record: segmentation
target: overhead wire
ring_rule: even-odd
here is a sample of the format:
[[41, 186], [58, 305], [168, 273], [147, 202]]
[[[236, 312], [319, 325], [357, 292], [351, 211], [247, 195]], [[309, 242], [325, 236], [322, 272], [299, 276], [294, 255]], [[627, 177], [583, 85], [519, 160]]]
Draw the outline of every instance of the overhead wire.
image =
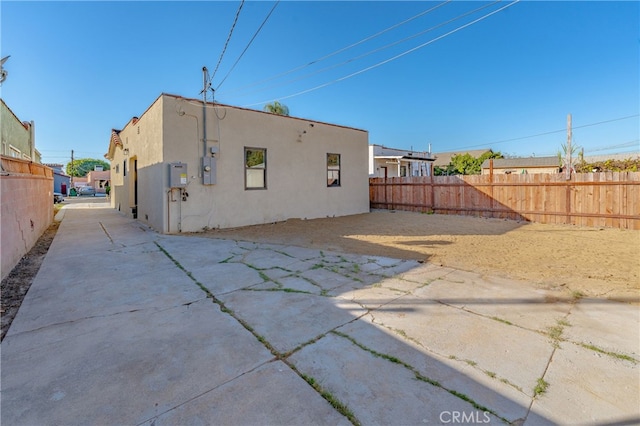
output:
[[[556, 130], [544, 132], [532, 135], [508, 139], [485, 143], [481, 144], [464, 146], [456, 149], [453, 149], [454, 151], [471, 148], [483, 147], [521, 140], [553, 134], [559, 133], [568, 131], [564, 128]], [[628, 119], [638, 117], [640, 116], [640, 114], [631, 115], [617, 118], [583, 125], [577, 126], [572, 126], [572, 130], [584, 128]]]
[[[284, 82], [252, 91], [239, 93], [242, 95], [257, 93], [262, 91], [284, 86], [327, 71], [354, 62], [363, 58], [382, 51], [420, 36], [449, 24], [500, 2], [502, 0], [495, 0], [491, 3], [488, 3], [473, 10], [469, 11], [443, 22], [412, 35], [359, 55], [337, 64], [332, 65]], [[225, 92], [226, 96], [230, 93], [237, 93], [237, 91]]]
[[439, 8], [452, 1], [453, 0], [447, 0], [433, 7], [419, 13], [403, 21], [389, 27], [352, 44], [339, 49], [326, 55], [294, 68], [271, 77], [238, 88], [226, 93], [234, 93], [240, 90], [259, 85], [278, 78], [282, 77], [310, 66], [350, 49], [375, 38], [385, 33], [401, 26], [429, 13]]
[[209, 82], [210, 84], [213, 79], [220, 65], [232, 35], [237, 22], [245, 0], [241, 0], [241, 2], [236, 13], [235, 17], [224, 45], [218, 61], [216, 66], [213, 72], [210, 77]]
[[280, 0], [277, 0], [270, 11], [261, 24], [253, 36], [228, 72], [215, 89], [217, 90], [221, 87], [224, 82], [228, 77], [250, 46], [259, 33], [262, 29], [273, 12], [280, 2]]
[[279, 97], [260, 102], [244, 105], [246, 107], [264, 104], [278, 100], [288, 99], [294, 97], [311, 92], [348, 79], [393, 61], [422, 48], [479, 22], [487, 18], [520, 2], [522, 0], [515, 0], [510, 3], [483, 16], [458, 27], [455, 29], [433, 39], [401, 53], [385, 60], [350, 74], [299, 92], [289, 95], [283, 97]]
[[636, 139], [631, 141], [619, 144], [607, 146], [605, 147], [597, 147], [593, 149], [585, 149], [585, 152], [597, 152], [610, 150], [615, 149], [626, 148], [635, 147], [636, 149], [640, 147], [639, 146], [640, 139]]

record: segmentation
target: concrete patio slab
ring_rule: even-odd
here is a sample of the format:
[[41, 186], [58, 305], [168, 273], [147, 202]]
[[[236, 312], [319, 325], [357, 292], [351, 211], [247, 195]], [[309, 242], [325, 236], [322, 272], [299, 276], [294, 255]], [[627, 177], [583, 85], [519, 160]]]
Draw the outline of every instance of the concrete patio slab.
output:
[[289, 269], [288, 265], [300, 262], [297, 258], [277, 252], [277, 251], [260, 246], [260, 248], [254, 250], [244, 256], [241, 262], [259, 270], [268, 269], [278, 267]]
[[278, 360], [263, 365], [184, 404], [144, 423], [148, 426], [175, 425], [208, 425], [213, 423], [223, 425], [351, 425], [349, 421], [341, 415], [324, 399], [286, 365]]
[[[228, 260], [236, 255], [246, 255], [249, 251], [238, 246], [235, 241], [227, 240], [214, 240], [209, 238], [205, 238], [192, 236], [188, 237], [180, 236], [163, 236], [158, 239], [158, 243], [166, 250], [188, 270], [205, 265], [216, 264]], [[198, 242], [199, 250], [194, 250], [194, 243]]]
[[266, 279], [261, 276], [261, 272], [240, 263], [225, 263], [223, 264], [212, 264], [197, 266], [187, 269], [197, 281], [206, 287], [213, 295], [218, 295], [263, 283]]
[[408, 281], [412, 281], [421, 284], [428, 284], [439, 278], [444, 277], [455, 271], [454, 269], [445, 267], [438, 264], [428, 263], [424, 263], [419, 268], [415, 268], [398, 275], [398, 277]]
[[[289, 276], [277, 279], [278, 283], [280, 284], [282, 289], [290, 289], [292, 290], [306, 292], [318, 295], [322, 294], [322, 288], [309, 282], [309, 281], [297, 276]], [[267, 272], [268, 276], [270, 274]]]
[[345, 334], [359, 343], [365, 345], [374, 352], [392, 357], [410, 366], [423, 376], [437, 383], [444, 389], [458, 392], [481, 406], [488, 407], [502, 418], [512, 422], [526, 418], [531, 398], [508, 383], [501, 382], [490, 377], [486, 373], [462, 359], [444, 357], [428, 351], [411, 341], [404, 339], [387, 329], [371, 322], [368, 315], [358, 320], [347, 324], [337, 329], [336, 332]]
[[[344, 309], [337, 308], [331, 299], [326, 297], [307, 294], [278, 291], [238, 291], [232, 293], [224, 294], [220, 298], [227, 308], [233, 311], [234, 315], [246, 322], [261, 336], [266, 340], [280, 353], [285, 353], [320, 336], [325, 333], [356, 318], [352, 312]], [[354, 307], [360, 315], [365, 313], [364, 309]]]
[[[160, 235], [93, 199], [64, 209], [64, 221], [22, 306], [2, 344], [1, 420], [5, 425], [62, 424], [347, 424], [350, 418], [361, 424], [500, 424], [504, 421], [520, 425], [640, 423], [638, 344], [640, 323], [637, 306], [588, 298], [578, 298], [521, 281], [485, 276], [426, 263], [272, 244], [205, 238], [195, 235]], [[545, 390], [533, 390], [540, 382], [548, 384]]]
[[510, 325], [436, 302], [413, 296], [408, 294], [370, 313], [375, 323], [384, 326], [398, 334], [417, 343], [429, 351], [445, 357], [453, 357], [471, 362], [497, 380], [505, 379], [528, 395], [532, 395], [537, 379], [543, 376], [547, 363], [552, 351], [552, 345], [547, 337]]
[[640, 308], [636, 305], [631, 305], [599, 299], [585, 298], [578, 301], [567, 318], [569, 326], [564, 328], [563, 337], [575, 342], [593, 345], [606, 351], [612, 351], [628, 355], [640, 361], [640, 317]]
[[575, 301], [562, 292], [532, 288], [530, 284], [515, 280], [507, 280], [495, 277], [482, 277], [477, 273], [462, 271], [456, 271], [446, 275], [415, 291], [414, 295], [427, 299], [434, 300], [488, 317], [493, 317], [532, 330], [544, 331], [557, 325], [558, 321], [566, 317]]
[[[613, 358], [569, 343], [561, 343], [561, 349], [556, 350], [545, 377], [548, 387], [546, 391], [534, 400], [532, 407], [533, 412], [546, 418], [557, 424], [640, 424], [640, 394], [639, 385], [640, 369], [638, 364]], [[532, 416], [529, 423], [535, 425], [536, 417]]]
[[407, 294], [406, 292], [377, 285], [373, 287], [366, 287], [340, 293], [336, 298], [339, 299], [350, 301], [358, 304], [367, 309], [378, 309], [385, 305], [394, 301]]
[[190, 304], [161, 309], [151, 309], [90, 318], [7, 336], [2, 343], [2, 423], [13, 425], [57, 424], [138, 424], [180, 405], [249, 371], [274, 357], [246, 330], [207, 299]]
[[354, 285], [359, 286], [359, 283], [354, 282], [354, 280], [338, 272], [340, 270], [336, 267], [332, 270], [321, 268], [311, 269], [304, 272], [299, 275], [303, 277], [327, 291], [346, 285], [352, 286]]
[[329, 392], [345, 404], [363, 424], [379, 425], [402, 424], [444, 424], [449, 420], [453, 412], [464, 413], [476, 419], [483, 419], [485, 423], [498, 423], [499, 419], [473, 407], [472, 405], [441, 388], [416, 377], [415, 373], [401, 365], [387, 360], [357, 346], [346, 338], [333, 334], [328, 334], [317, 342], [304, 348], [291, 356], [290, 360], [301, 373], [314, 379], [325, 391]]

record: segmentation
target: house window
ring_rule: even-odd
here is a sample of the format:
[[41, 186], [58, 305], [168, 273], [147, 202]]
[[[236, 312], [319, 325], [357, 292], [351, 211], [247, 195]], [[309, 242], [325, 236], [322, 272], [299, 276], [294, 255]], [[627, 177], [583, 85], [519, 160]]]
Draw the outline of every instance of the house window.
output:
[[341, 182], [340, 177], [340, 154], [327, 153], [327, 187], [333, 187], [340, 186]]
[[249, 148], [245, 147], [245, 189], [266, 189], [266, 149], [258, 148]]
[[119, 174], [119, 164], [116, 164], [115, 167], [115, 173], [118, 174]]
[[12, 146], [10, 144], [10, 156], [14, 158], [20, 158], [22, 152]]
[[400, 177], [406, 177], [407, 175], [407, 166], [400, 166]]
[[127, 171], [126, 166], [126, 161], [127, 163], [126, 159], [124, 160], [123, 161], [123, 176], [126, 176], [127, 173], [125, 172]]

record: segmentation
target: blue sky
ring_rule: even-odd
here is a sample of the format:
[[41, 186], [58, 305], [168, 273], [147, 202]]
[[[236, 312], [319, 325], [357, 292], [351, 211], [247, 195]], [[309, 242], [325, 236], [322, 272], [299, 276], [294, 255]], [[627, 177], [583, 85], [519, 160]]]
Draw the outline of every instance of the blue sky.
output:
[[[260, 109], [269, 101], [279, 100], [290, 108], [290, 115], [369, 130], [370, 143], [423, 151], [431, 144], [433, 152], [483, 148], [519, 156], [555, 155], [565, 139], [567, 114], [572, 113], [574, 142], [585, 149], [586, 156], [640, 150], [640, 6], [638, 2], [590, 1], [548, 2], [540, 1], [496, 2], [281, 1], [239, 61], [234, 65], [276, 2], [247, 0], [242, 7], [230, 41], [212, 82], [217, 102]], [[200, 99], [203, 65], [213, 74], [241, 1], [41, 2], [3, 0], [0, 4], [1, 34], [0, 55], [12, 55], [3, 68], [10, 73], [0, 89], [2, 98], [21, 120], [36, 122], [36, 145], [45, 162], [67, 163], [73, 148], [76, 157], [101, 158], [107, 150], [111, 128], [122, 128], [132, 116], [139, 116], [162, 92]], [[507, 5], [505, 9], [463, 28], [469, 23]]]

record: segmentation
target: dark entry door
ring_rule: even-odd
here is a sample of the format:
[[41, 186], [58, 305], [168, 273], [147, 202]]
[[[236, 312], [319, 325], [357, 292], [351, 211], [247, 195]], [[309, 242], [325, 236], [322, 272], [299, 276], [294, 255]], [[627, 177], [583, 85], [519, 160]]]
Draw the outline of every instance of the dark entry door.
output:
[[138, 202], [138, 188], [137, 163], [137, 159], [134, 159], [134, 165], [133, 163], [134, 169], [133, 171], [134, 175], [134, 204], [137, 208]]

